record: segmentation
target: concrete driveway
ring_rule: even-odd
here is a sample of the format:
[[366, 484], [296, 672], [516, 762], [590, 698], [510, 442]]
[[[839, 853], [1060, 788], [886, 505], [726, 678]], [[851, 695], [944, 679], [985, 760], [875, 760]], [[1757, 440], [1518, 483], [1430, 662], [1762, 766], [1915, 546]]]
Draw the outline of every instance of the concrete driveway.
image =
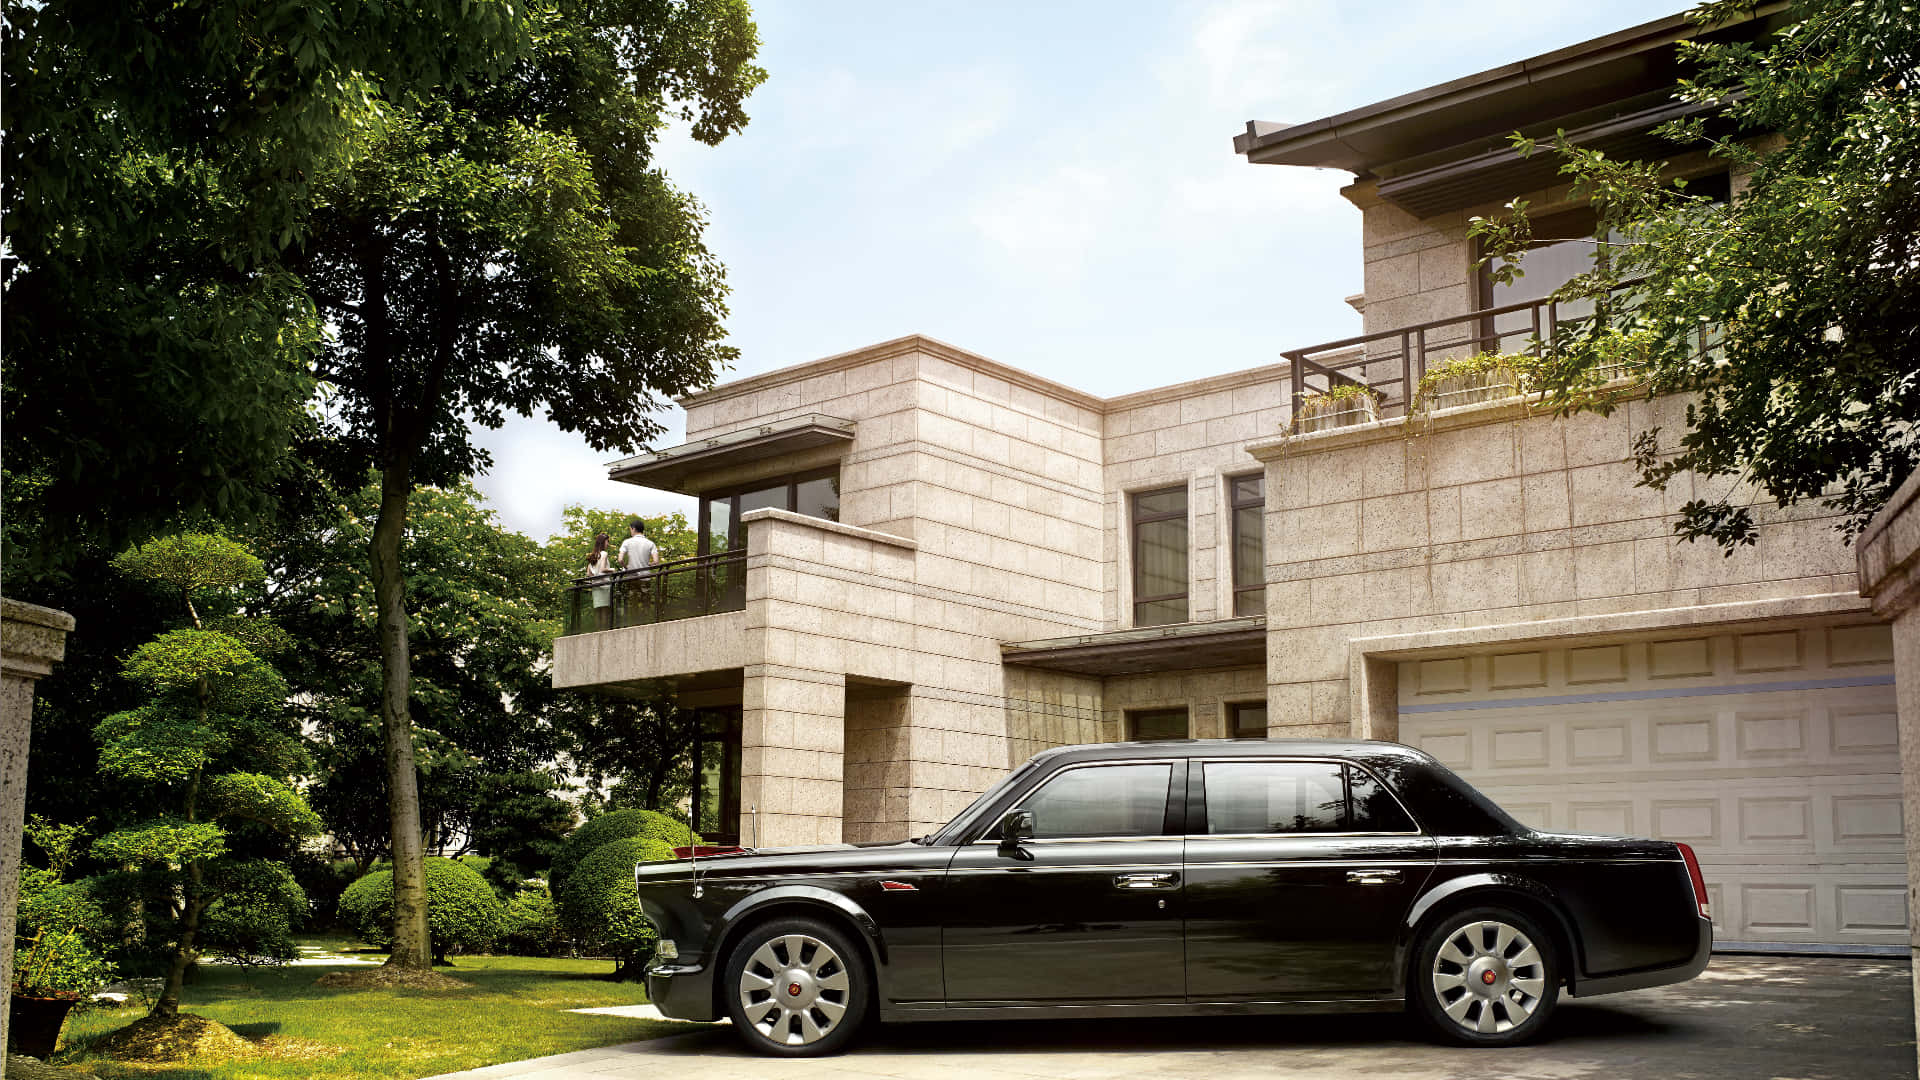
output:
[[1909, 964], [1885, 959], [1717, 957], [1704, 976], [1688, 984], [1583, 1001], [1564, 998], [1543, 1041], [1513, 1050], [1476, 1051], [1428, 1043], [1410, 1019], [1395, 1015], [1167, 1020], [925, 1024], [879, 1028], [840, 1057], [782, 1062], [745, 1054], [725, 1027], [698, 1027], [690, 1034], [452, 1074], [465, 1080], [512, 1077], [528, 1080], [763, 1080], [788, 1077], [905, 1078], [912, 1080], [990, 1080], [994, 1078], [1221, 1080], [1244, 1076], [1314, 1080], [1394, 1077], [1408, 1080], [1709, 1078], [1733, 1080], [1868, 1080], [1917, 1076]]

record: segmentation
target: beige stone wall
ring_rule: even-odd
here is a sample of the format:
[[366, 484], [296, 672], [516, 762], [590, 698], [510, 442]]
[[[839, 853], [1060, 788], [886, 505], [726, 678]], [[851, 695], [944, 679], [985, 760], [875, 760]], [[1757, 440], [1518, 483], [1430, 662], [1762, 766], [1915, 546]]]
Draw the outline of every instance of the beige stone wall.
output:
[[1102, 621], [1108, 629], [1132, 627], [1131, 493], [1180, 485], [1189, 488], [1189, 621], [1208, 621], [1232, 616], [1225, 478], [1258, 472], [1261, 467], [1241, 450], [1247, 442], [1281, 432], [1289, 414], [1290, 385], [1282, 364], [1111, 399], [1105, 418], [1105, 483], [1103, 524], [1107, 553], [1104, 562]]
[[1038, 752], [1061, 746], [1103, 741], [1108, 739], [1103, 726], [1102, 679], [1095, 677], [1009, 666], [1004, 673], [1004, 702], [1008, 740], [1008, 768], [1015, 767]]
[[1128, 711], [1184, 707], [1189, 710], [1189, 736], [1196, 738], [1230, 738], [1226, 705], [1265, 701], [1267, 687], [1265, 668], [1255, 666], [1108, 677], [1105, 681], [1101, 741], [1117, 741], [1130, 737], [1124, 720]]
[[1677, 544], [1671, 533], [1674, 512], [1695, 495], [1718, 497], [1725, 482], [1678, 477], [1665, 494], [1640, 487], [1628, 452], [1635, 436], [1657, 423], [1670, 435], [1682, 428], [1683, 401], [1634, 401], [1608, 417], [1530, 415], [1516, 402], [1451, 410], [1407, 429], [1396, 422], [1269, 441], [1251, 448], [1267, 465], [1269, 511], [1267, 543], [1270, 723], [1306, 735], [1366, 733], [1370, 719], [1351, 710], [1352, 639], [1428, 633], [1465, 627], [1505, 627], [1652, 611], [1642, 624], [1712, 621], [1712, 610], [1789, 599], [1853, 594], [1857, 580], [1851, 554], [1817, 507], [1785, 513], [1757, 504], [1760, 542], [1726, 557], [1712, 544]]

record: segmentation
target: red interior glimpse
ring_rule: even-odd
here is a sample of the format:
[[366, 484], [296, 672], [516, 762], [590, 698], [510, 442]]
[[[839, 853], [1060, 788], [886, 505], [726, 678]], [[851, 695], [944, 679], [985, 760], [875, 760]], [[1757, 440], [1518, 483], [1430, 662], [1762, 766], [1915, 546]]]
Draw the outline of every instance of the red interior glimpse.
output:
[[674, 847], [673, 852], [675, 859], [686, 859], [690, 857], [704, 857], [743, 853], [745, 849], [737, 846], [710, 845]]
[[1676, 843], [1688, 870], [1691, 885], [1700, 917], [1711, 920], [1711, 911], [1703, 875], [1697, 858], [1692, 848], [1684, 843]]

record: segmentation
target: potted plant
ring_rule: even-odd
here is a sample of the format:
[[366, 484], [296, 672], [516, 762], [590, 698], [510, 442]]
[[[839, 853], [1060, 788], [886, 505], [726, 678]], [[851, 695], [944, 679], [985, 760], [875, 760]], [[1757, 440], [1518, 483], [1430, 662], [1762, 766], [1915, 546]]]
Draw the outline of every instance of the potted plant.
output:
[[1483, 352], [1442, 363], [1428, 369], [1420, 381], [1415, 396], [1415, 407], [1409, 414], [1434, 411], [1459, 406], [1500, 400], [1520, 393], [1524, 380], [1524, 365], [1528, 358], [1495, 352]]
[[55, 1048], [67, 1014], [84, 995], [108, 983], [112, 971], [77, 932], [45, 929], [16, 944], [9, 1014], [9, 1041], [15, 1052], [45, 1060]]
[[1373, 390], [1357, 383], [1342, 383], [1322, 392], [1303, 396], [1293, 422], [1296, 433], [1319, 431], [1371, 422], [1378, 419], [1379, 394]]

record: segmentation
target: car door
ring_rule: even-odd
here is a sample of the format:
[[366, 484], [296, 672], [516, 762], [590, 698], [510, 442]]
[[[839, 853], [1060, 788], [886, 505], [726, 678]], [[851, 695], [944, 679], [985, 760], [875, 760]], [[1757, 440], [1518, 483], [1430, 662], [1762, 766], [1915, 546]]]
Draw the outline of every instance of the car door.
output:
[[948, 870], [942, 944], [947, 999], [950, 1006], [1179, 1002], [1183, 997], [1181, 814], [1184, 808], [1185, 762], [1170, 760], [1083, 763], [1056, 771], [1016, 803], [1033, 815], [1033, 838], [1012, 844], [999, 841], [996, 826], [957, 853]]
[[1393, 993], [1396, 942], [1403, 918], [1434, 866], [1436, 849], [1388, 789], [1361, 766], [1338, 761], [1234, 758], [1191, 763], [1184, 876], [1188, 1000], [1209, 1002], [1315, 1000], [1374, 997]]

